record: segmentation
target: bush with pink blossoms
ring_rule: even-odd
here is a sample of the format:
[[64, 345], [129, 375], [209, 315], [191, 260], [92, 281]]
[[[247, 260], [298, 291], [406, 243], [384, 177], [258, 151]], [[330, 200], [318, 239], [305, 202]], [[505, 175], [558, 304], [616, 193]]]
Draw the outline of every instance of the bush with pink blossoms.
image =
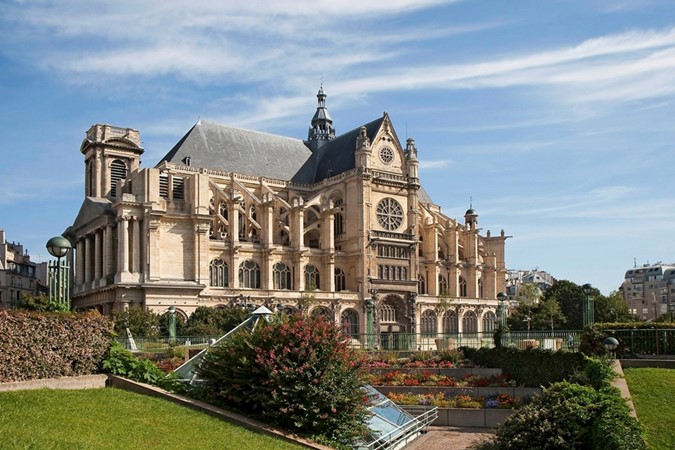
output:
[[363, 390], [364, 380], [363, 363], [349, 346], [340, 329], [320, 316], [312, 318], [295, 315], [274, 318], [271, 322], [259, 325], [253, 333], [242, 332], [209, 351], [197, 373], [205, 382], [203, 396], [205, 400], [223, 407], [234, 409], [277, 425], [289, 431], [346, 447], [353, 445], [362, 436], [368, 416]]

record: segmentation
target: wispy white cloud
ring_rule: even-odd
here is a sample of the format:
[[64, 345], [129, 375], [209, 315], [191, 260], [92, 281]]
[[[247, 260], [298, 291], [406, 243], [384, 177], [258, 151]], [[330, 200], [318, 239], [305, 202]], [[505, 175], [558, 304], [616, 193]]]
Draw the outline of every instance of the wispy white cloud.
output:
[[419, 164], [420, 169], [433, 170], [445, 168], [454, 163], [452, 162], [454, 161], [446, 159], [447, 160], [421, 160]]

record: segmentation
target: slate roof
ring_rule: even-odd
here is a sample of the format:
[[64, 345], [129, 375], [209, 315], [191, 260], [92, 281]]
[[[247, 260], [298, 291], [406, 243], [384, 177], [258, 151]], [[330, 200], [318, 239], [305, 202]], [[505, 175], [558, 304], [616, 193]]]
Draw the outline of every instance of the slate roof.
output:
[[286, 180], [290, 180], [310, 157], [311, 152], [301, 140], [259, 132], [229, 127], [207, 121], [201, 120], [161, 159], [158, 165], [165, 161], [175, 163], [184, 163], [185, 158], [189, 157], [191, 166]]
[[[230, 127], [200, 119], [183, 137], [159, 162], [158, 165], [165, 161], [185, 165], [185, 158], [189, 157], [191, 166], [292, 181], [296, 183], [312, 184], [355, 168], [355, 159], [356, 139], [359, 133], [360, 126], [333, 139], [321, 142], [313, 153], [303, 141], [296, 139], [254, 131]], [[364, 125], [368, 136], [372, 141], [382, 125], [385, 115]], [[432, 203], [428, 195], [421, 187], [420, 192], [420, 202]]]
[[115, 216], [111, 201], [106, 198], [85, 197], [77, 216], [71, 228], [76, 230], [80, 227], [88, 224], [106, 213]]

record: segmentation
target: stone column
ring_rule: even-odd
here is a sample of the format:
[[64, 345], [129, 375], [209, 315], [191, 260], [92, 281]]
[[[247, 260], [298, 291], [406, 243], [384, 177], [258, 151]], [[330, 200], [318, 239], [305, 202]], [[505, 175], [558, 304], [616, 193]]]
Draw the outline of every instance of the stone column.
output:
[[96, 230], [94, 236], [94, 279], [97, 283], [101, 279], [102, 275], [102, 230]]
[[84, 260], [85, 256], [84, 251], [84, 238], [80, 238], [76, 244], [76, 258], [77, 262], [76, 269], [76, 284], [81, 285], [85, 282], [84, 275], [84, 267], [85, 265]]
[[132, 254], [132, 262], [133, 262], [131, 270], [132, 273], [140, 273], [141, 250], [140, 239], [141, 234], [140, 225], [140, 217], [133, 217], [132, 228], [132, 241], [133, 245]]
[[84, 267], [84, 282], [87, 284], [92, 281], [92, 257], [91, 238], [88, 234], [84, 239], [84, 245], [85, 255], [84, 262], [85, 260]]
[[129, 246], [128, 231], [128, 218], [123, 216], [118, 218], [119, 223], [118, 226], [118, 274], [124, 274], [129, 272], [129, 251], [128, 244]]

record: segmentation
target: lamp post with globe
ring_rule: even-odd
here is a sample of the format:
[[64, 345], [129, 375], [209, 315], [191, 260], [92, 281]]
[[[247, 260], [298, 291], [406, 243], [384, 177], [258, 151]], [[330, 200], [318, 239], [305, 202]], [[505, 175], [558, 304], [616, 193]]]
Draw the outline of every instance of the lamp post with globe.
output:
[[66, 256], [72, 247], [69, 241], [64, 236], [55, 236], [47, 242], [46, 247], [49, 253], [58, 259], [55, 265], [53, 262], [49, 264], [49, 296], [50, 304], [56, 305], [61, 309], [70, 310], [69, 277], [69, 265], [61, 263], [61, 258]]

